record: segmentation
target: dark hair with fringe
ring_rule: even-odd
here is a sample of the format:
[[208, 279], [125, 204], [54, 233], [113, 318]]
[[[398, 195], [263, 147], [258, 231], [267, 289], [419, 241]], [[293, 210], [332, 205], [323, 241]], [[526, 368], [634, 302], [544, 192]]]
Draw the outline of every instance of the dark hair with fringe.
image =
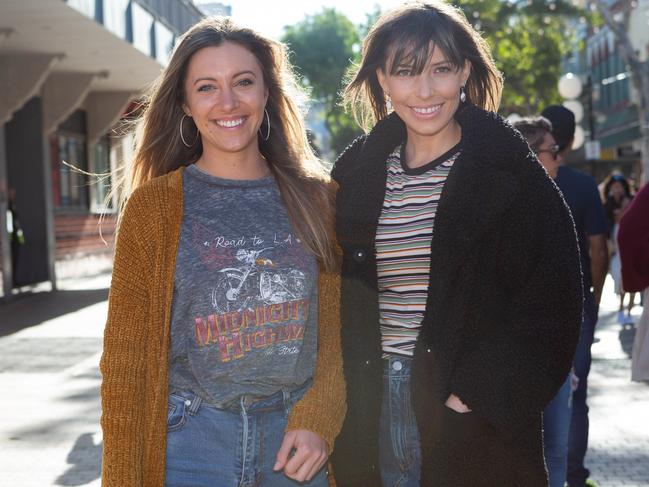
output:
[[358, 123], [366, 130], [388, 114], [385, 95], [379, 83], [376, 71], [380, 69], [393, 75], [400, 65], [412, 66], [414, 74], [420, 74], [428, 63], [433, 49], [440, 48], [450, 64], [458, 70], [462, 69], [467, 61], [471, 64], [471, 71], [466, 86], [467, 101], [487, 110], [497, 111], [502, 93], [502, 76], [495, 66], [488, 44], [468, 22], [461, 10], [443, 2], [435, 0], [410, 2], [381, 15], [364, 40], [360, 65], [350, 72], [350, 80], [343, 94], [345, 103], [350, 106]]

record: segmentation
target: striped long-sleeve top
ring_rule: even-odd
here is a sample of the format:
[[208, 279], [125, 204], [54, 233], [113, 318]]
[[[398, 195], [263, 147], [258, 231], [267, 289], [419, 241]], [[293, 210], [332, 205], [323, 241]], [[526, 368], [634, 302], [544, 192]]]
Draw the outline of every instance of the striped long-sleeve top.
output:
[[460, 143], [438, 158], [418, 168], [407, 168], [403, 151], [405, 144], [396, 148], [387, 160], [387, 180], [385, 197], [378, 224], [376, 238], [376, 251], [379, 293], [380, 326], [383, 354], [388, 355], [393, 354], [411, 357], [425, 311], [430, 275], [430, 264], [431, 244], [437, 206], [447, 177], [460, 152]]

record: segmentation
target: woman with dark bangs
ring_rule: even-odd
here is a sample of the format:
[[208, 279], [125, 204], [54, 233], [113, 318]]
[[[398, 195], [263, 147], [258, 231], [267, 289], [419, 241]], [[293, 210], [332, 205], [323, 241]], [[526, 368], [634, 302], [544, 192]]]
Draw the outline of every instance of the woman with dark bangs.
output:
[[370, 132], [352, 143], [334, 164], [333, 175], [340, 187], [337, 199], [337, 235], [343, 251], [341, 320], [344, 369], [347, 383], [348, 413], [333, 452], [334, 470], [339, 487], [379, 486], [492, 487], [548, 486], [542, 446], [542, 411], [566, 379], [578, 338], [582, 305], [579, 256], [573, 222], [561, 195], [521, 135], [496, 114], [503, 84], [486, 44], [458, 9], [440, 1], [409, 3], [381, 16], [364, 41], [362, 60], [345, 93], [359, 120]]

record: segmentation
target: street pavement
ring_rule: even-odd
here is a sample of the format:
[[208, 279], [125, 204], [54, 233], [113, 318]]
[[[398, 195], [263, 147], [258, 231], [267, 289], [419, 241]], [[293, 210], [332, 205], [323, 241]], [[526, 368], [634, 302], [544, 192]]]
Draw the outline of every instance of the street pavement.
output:
[[[102, 439], [99, 425], [100, 409], [98, 364], [101, 352], [101, 339], [107, 308], [106, 300], [109, 276], [104, 275], [92, 278], [70, 279], [59, 283], [59, 291], [37, 293], [20, 297], [8, 304], [0, 304], [0, 462], [0, 487], [99, 486]], [[649, 383], [630, 382], [630, 351], [634, 330], [620, 325], [614, 320], [617, 303], [610, 280], [606, 284], [596, 336], [600, 340], [592, 347], [594, 359], [589, 382], [591, 416], [591, 438], [587, 464], [600, 487], [649, 487]], [[639, 317], [641, 309], [636, 306], [634, 316]]]

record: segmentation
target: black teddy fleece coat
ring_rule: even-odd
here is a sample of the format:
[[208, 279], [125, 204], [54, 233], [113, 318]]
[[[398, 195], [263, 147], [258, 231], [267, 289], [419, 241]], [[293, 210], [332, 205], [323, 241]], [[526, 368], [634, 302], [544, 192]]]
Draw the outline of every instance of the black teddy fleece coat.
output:
[[[422, 448], [421, 486], [441, 487], [533, 487], [548, 486], [542, 450], [542, 411], [567, 377], [578, 338], [582, 308], [581, 270], [573, 219], [559, 191], [532, 153], [521, 135], [497, 115], [464, 103], [455, 116], [462, 128], [462, 151], [449, 175], [439, 203], [432, 240], [430, 282], [426, 312], [413, 357], [412, 395]], [[347, 383], [348, 412], [333, 453], [334, 474], [339, 487], [381, 487], [379, 472], [379, 417], [382, 394], [382, 371], [374, 239], [385, 191], [387, 155], [406, 138], [405, 126], [395, 113], [380, 121], [369, 135], [358, 138], [338, 159], [331, 174], [340, 186], [337, 202], [337, 234], [344, 252], [341, 314], [344, 368]], [[460, 415], [443, 405], [450, 392], [460, 397], [473, 412]]]

